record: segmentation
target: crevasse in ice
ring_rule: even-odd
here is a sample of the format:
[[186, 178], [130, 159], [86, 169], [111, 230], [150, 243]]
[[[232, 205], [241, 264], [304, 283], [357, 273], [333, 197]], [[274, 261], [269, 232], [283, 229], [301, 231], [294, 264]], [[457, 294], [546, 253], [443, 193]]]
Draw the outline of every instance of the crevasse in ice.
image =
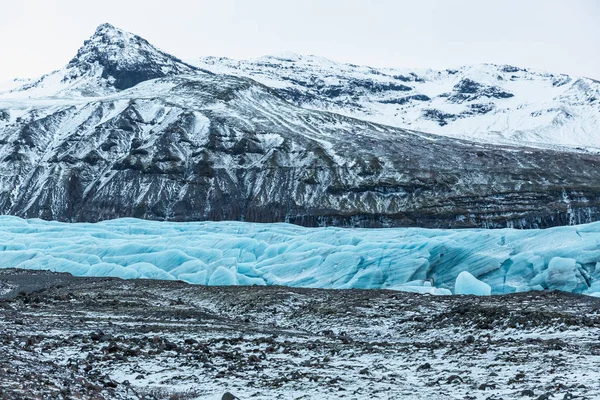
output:
[[79, 276], [111, 276], [124, 278], [177, 279], [196, 284], [213, 285], [278, 285], [321, 288], [383, 288], [435, 294], [449, 294], [454, 289], [458, 275], [464, 271], [490, 286], [493, 294], [531, 290], [554, 289], [600, 296], [600, 223], [540, 230], [485, 230], [481, 229], [443, 230], [413, 228], [379, 229], [306, 228], [285, 224], [260, 224], [236, 222], [205, 222], [183, 223], [119, 219], [93, 224], [81, 223], [71, 224], [2, 216], [0, 220], [0, 268], [42, 269], [70, 273]]

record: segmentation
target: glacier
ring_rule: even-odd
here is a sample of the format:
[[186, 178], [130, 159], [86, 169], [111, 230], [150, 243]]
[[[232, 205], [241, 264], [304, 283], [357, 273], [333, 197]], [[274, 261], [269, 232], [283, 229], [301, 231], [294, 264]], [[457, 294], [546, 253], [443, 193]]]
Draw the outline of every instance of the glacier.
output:
[[[0, 268], [38, 269], [69, 273], [80, 276], [181, 280], [192, 284], [211, 285], [280, 285], [294, 287], [347, 289], [388, 289], [435, 294], [452, 294], [455, 287], [478, 288], [477, 292], [489, 285], [492, 295], [532, 290], [558, 290], [600, 296], [600, 223], [535, 230], [516, 230], [393, 228], [380, 229], [308, 228], [282, 223], [266, 224], [238, 222], [160, 222], [126, 218], [93, 223], [65, 223], [0, 215]], [[457, 281], [457, 277], [464, 272], [470, 274], [465, 282]]]

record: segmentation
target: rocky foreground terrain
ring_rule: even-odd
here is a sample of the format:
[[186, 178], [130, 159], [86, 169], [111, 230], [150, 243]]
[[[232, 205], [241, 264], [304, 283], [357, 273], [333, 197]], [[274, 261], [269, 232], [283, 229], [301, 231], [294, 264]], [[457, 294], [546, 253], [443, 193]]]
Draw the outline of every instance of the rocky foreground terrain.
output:
[[596, 399], [600, 397], [600, 299], [557, 292], [533, 292], [494, 297], [432, 296], [386, 291], [292, 289], [280, 287], [217, 287], [195, 286], [176, 281], [126, 280], [107, 278], [76, 278], [71, 275], [7, 269], [0, 273], [0, 399], [220, 399], [228, 391], [242, 399], [505, 399]]

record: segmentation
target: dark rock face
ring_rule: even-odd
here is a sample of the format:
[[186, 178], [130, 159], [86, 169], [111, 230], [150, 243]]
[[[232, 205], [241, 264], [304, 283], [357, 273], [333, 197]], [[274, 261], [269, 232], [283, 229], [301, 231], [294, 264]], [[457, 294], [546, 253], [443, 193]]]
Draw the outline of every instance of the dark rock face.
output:
[[[413, 90], [413, 88], [402, 84], [392, 83], [382, 83], [367, 79], [350, 79], [342, 84], [336, 85], [328, 85], [318, 79], [307, 81], [288, 78], [287, 80], [302, 86], [306, 90], [302, 90], [291, 88], [280, 88], [276, 89], [278, 94], [297, 105], [307, 103], [324, 98], [328, 99], [339, 105], [361, 107], [352, 100], [358, 95], [366, 93], [373, 93], [378, 94], [388, 92], [405, 92]], [[418, 100], [422, 100], [422, 96], [409, 96]]]
[[454, 90], [458, 93], [467, 94], [474, 94], [479, 92], [483, 87], [482, 85], [472, 80], [468, 79], [464, 79], [454, 86]]
[[95, 221], [123, 216], [160, 220], [240, 220], [262, 222], [284, 221], [307, 226], [329, 225], [367, 227], [413, 226], [434, 227], [504, 227], [535, 228], [600, 220], [600, 156], [529, 149], [502, 148], [407, 132], [333, 114], [300, 109], [280, 99], [273, 91], [248, 79], [211, 75], [169, 78], [139, 84], [134, 92], [124, 91], [120, 96], [79, 106], [65, 106], [61, 110], [40, 108], [1, 130], [0, 167], [0, 213], [67, 221]]
[[476, 103], [474, 104], [470, 104], [469, 106], [469, 110], [464, 113], [464, 115], [470, 115], [485, 114], [491, 112], [495, 107], [493, 103]]
[[441, 126], [445, 126], [451, 121], [455, 120], [459, 117], [454, 114], [446, 113], [440, 110], [434, 109], [426, 109], [422, 111], [423, 118], [431, 120], [437, 122]]
[[506, 65], [502, 67], [502, 72], [515, 73], [523, 70], [519, 68], [514, 66], [508, 65]]
[[489, 86], [481, 84], [470, 79], [465, 78], [453, 87], [453, 93], [447, 100], [451, 102], [460, 103], [467, 101], [471, 101], [479, 99], [483, 97], [500, 99], [509, 98], [514, 96], [512, 93], [505, 91], [498, 87], [494, 86]]
[[424, 82], [424, 79], [412, 72], [407, 75], [393, 75], [392, 77], [395, 79], [405, 82]]
[[165, 75], [159, 69], [154, 66], [141, 66], [138, 70], [124, 69], [119, 69], [119, 67], [114, 65], [109, 65], [104, 69], [102, 77], [106, 79], [114, 78], [114, 87], [120, 90], [127, 89], [147, 80], [164, 77]]
[[428, 96], [420, 94], [416, 94], [418, 95], [413, 95], [399, 98], [395, 99], [383, 100], [379, 101], [380, 103], [385, 104], [405, 104], [411, 101], [428, 101], [432, 100]]

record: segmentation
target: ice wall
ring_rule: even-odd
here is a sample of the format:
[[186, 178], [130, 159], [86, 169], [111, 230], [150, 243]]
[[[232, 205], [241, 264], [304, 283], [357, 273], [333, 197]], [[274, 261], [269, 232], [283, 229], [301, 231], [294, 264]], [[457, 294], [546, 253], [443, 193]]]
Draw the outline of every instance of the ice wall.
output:
[[543, 230], [436, 230], [415, 228], [389, 229], [304, 228], [286, 224], [259, 224], [235, 222], [212, 222], [178, 223], [122, 219], [92, 224], [69, 224], [4, 216], [0, 220], [0, 268], [43, 269], [71, 273], [78, 276], [112, 276], [125, 278], [177, 279], [196, 284], [219, 285], [284, 285], [298, 287], [339, 288], [382, 288], [431, 293], [449, 293], [454, 289], [457, 276], [465, 270], [491, 287], [494, 294], [537, 289], [554, 289], [600, 295], [600, 223]]

